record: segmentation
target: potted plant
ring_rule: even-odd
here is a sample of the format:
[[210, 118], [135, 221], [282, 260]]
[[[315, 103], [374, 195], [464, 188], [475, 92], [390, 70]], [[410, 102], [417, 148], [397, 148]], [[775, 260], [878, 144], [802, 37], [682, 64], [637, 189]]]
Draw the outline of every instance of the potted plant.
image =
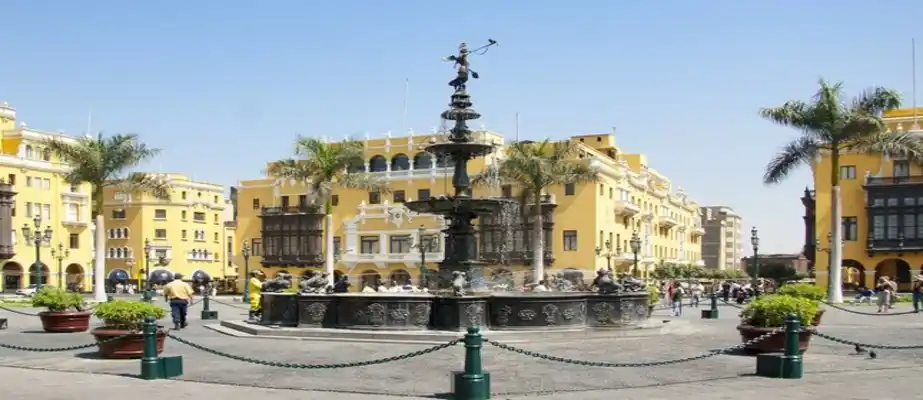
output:
[[[782, 286], [778, 291], [778, 294], [795, 297], [804, 298], [819, 303], [823, 301], [826, 297], [826, 290], [823, 288], [812, 284], [802, 283], [795, 284], [790, 284]], [[810, 325], [816, 326], [820, 324], [823, 315], [825, 310], [819, 307]]]
[[647, 288], [649, 301], [648, 304], [648, 317], [651, 317], [656, 305], [660, 300], [660, 292], [659, 288], [655, 285], [648, 285]]
[[[100, 304], [95, 311], [95, 315], [102, 320], [104, 325], [91, 331], [97, 341], [102, 342], [108, 340], [113, 340], [99, 344], [99, 353], [103, 358], [118, 359], [139, 358], [143, 356], [143, 341], [142, 330], [145, 317], [152, 317], [156, 320], [166, 317], [166, 311], [155, 304], [135, 301], [117, 300]], [[156, 340], [157, 353], [160, 354], [163, 350], [166, 331], [159, 325]], [[112, 339], [126, 335], [128, 336], [116, 340]]]
[[[740, 313], [741, 323], [737, 328], [744, 343], [779, 329], [783, 329], [785, 318], [793, 314], [798, 316], [801, 321], [813, 321], [818, 308], [817, 302], [805, 298], [782, 295], [763, 295], [750, 302]], [[784, 351], [784, 334], [781, 332], [744, 348], [747, 353], [757, 353], [780, 352]], [[799, 347], [801, 352], [807, 351], [812, 328], [808, 323], [807, 329], [799, 334]]]
[[83, 332], [89, 330], [89, 323], [92, 313], [85, 310], [85, 301], [81, 294], [67, 291], [63, 289], [44, 285], [32, 298], [33, 305], [39, 307], [45, 307], [47, 310], [37, 314], [41, 320], [44, 331], [54, 333], [64, 333]]

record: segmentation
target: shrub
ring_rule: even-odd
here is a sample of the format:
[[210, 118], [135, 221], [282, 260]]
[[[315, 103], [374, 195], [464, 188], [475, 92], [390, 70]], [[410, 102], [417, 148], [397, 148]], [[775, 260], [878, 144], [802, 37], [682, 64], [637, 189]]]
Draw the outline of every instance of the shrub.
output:
[[892, 294], [891, 299], [892, 303], [905, 303], [912, 302], [912, 297], [911, 295], [901, 294]]
[[787, 316], [794, 314], [806, 325], [813, 321], [814, 317], [818, 310], [817, 302], [806, 298], [783, 295], [765, 295], [756, 298], [744, 308], [740, 315], [742, 324], [758, 327], [766, 327], [771, 328], [784, 326], [784, 321]]
[[79, 293], [71, 292], [61, 288], [57, 288], [49, 286], [44, 286], [35, 293], [32, 299], [33, 306], [40, 307], [44, 307], [50, 312], [65, 312], [70, 310], [83, 311], [85, 304], [83, 296]]
[[132, 331], [141, 331], [145, 317], [152, 317], [156, 320], [166, 317], [166, 311], [155, 304], [135, 301], [115, 300], [113, 301], [99, 304], [95, 311], [95, 316], [102, 320], [107, 327]]
[[826, 297], [826, 290], [823, 288], [812, 284], [804, 283], [798, 283], [796, 284], [788, 284], [783, 286], [778, 290], [778, 294], [808, 299], [814, 301], [823, 301]]

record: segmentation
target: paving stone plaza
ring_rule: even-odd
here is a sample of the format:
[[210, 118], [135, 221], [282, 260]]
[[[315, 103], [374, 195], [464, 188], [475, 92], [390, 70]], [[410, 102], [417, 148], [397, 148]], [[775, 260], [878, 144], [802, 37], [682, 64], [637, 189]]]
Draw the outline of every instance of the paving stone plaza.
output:
[[[136, 400], [162, 398], [167, 388], [175, 395], [205, 396], [212, 395], [227, 400], [261, 398], [266, 399], [323, 398], [341, 399], [444, 398], [451, 391], [449, 373], [462, 368], [465, 349], [460, 345], [423, 355], [376, 365], [337, 369], [272, 367], [230, 359], [167, 339], [165, 355], [184, 355], [184, 373], [176, 382], [139, 380], [139, 361], [114, 361], [97, 359], [94, 347], [75, 351], [47, 352], [0, 349], [0, 374], [5, 398], [58, 399], [88, 398], [117, 399], [129, 392]], [[878, 359], [852, 355], [853, 346], [814, 337], [804, 360], [805, 378], [796, 381], [754, 377], [755, 359], [747, 356], [721, 355], [693, 361], [650, 367], [598, 368], [544, 360], [486, 345], [483, 354], [484, 366], [492, 373], [493, 398], [620, 399], [673, 399], [682, 396], [698, 399], [735, 399], [759, 390], [766, 395], [796, 399], [813, 399], [823, 395], [840, 399], [911, 398], [920, 391], [914, 382], [923, 370], [923, 349], [877, 349]], [[684, 358], [739, 344], [736, 309], [725, 305], [718, 320], [700, 320], [696, 309], [688, 308], [684, 317], [669, 317], [667, 311], [655, 311], [654, 319], [672, 321], [651, 335], [615, 338], [598, 335], [543, 339], [515, 343], [516, 347], [563, 358], [622, 363], [643, 363]], [[411, 353], [432, 345], [234, 337], [201, 326], [218, 322], [198, 320], [201, 303], [190, 309], [191, 327], [173, 334], [199, 346], [249, 359], [296, 364], [324, 364], [356, 362]], [[819, 331], [829, 336], [870, 344], [923, 346], [923, 314], [884, 316], [857, 315], [829, 308]], [[0, 344], [38, 348], [56, 348], [93, 343], [90, 334], [43, 334], [39, 318], [0, 310], [0, 316], [9, 320], [9, 329], [0, 330]], [[246, 313], [242, 305], [223, 298], [224, 304], [212, 304], [222, 319], [242, 319]], [[873, 307], [849, 307], [860, 312], [875, 312]], [[909, 311], [909, 306], [900, 304], [894, 311]], [[13, 309], [33, 313], [38, 309]]]

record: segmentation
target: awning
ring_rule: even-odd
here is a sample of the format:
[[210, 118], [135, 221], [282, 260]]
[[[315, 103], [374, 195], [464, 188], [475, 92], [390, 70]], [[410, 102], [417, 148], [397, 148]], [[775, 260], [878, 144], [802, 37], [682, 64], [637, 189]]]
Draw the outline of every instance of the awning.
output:
[[196, 270], [192, 275], [192, 280], [195, 281], [209, 281], [212, 279], [211, 278], [208, 273], [205, 272], [201, 270]]
[[125, 271], [120, 269], [116, 269], [109, 272], [108, 279], [111, 280], [128, 280], [129, 278], [129, 274]]
[[153, 283], [165, 283], [169, 282], [173, 280], [173, 274], [167, 270], [159, 269], [150, 273], [149, 280]]

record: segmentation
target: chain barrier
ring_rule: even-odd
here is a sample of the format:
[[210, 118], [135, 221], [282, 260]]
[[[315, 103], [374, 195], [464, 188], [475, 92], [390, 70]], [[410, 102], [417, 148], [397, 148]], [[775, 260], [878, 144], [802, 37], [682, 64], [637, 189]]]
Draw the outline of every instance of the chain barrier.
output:
[[820, 301], [824, 304], [834, 309], [854, 314], [870, 316], [898, 316], [912, 314], [917, 314], [918, 312], [914, 310], [904, 312], [884, 313], [871, 313], [858, 311], [849, 309], [845, 307], [830, 303], [826, 301]]
[[222, 357], [248, 363], [272, 367], [299, 369], [335, 369], [368, 366], [409, 359], [433, 353], [459, 344], [463, 340], [457, 339], [449, 342], [424, 349], [401, 355], [377, 359], [347, 363], [317, 364], [309, 364], [269, 361], [235, 355], [212, 349], [189, 341], [169, 333], [167, 335], [178, 342], [205, 352]]
[[211, 303], [212, 302], [223, 305], [243, 310], [249, 310], [250, 306], [244, 307], [240, 305], [229, 303], [223, 301], [217, 300], [213, 297], [209, 297]]
[[15, 309], [2, 306], [0, 306], [0, 310], [8, 311], [9, 312], [13, 312], [11, 313], [27, 316], [38, 316], [38, 313], [32, 313], [21, 311]]
[[30, 352], [61, 352], [85, 349], [126, 338], [137, 334], [135, 332], [92, 343], [88, 344], [53, 348], [43, 348], [13, 345], [0, 343], [0, 348]]
[[719, 297], [718, 300], [725, 304], [733, 307], [739, 309], [743, 309], [744, 307], [743, 305], [735, 304], [725, 300], [723, 298]]
[[742, 349], [767, 339], [783, 331], [782, 329], [777, 329], [758, 337], [744, 343], [717, 350], [713, 350], [699, 355], [669, 360], [646, 362], [624, 363], [618, 363], [598, 361], [589, 361], [564, 358], [531, 351], [500, 343], [485, 338], [484, 341], [493, 346], [512, 352], [535, 358], [575, 365], [597, 367], [623, 368], [640, 367], [652, 367], [676, 364], [705, 359], [728, 353], [733, 351]]
[[876, 349], [899, 350], [906, 350], [923, 349], [923, 345], [883, 345], [862, 343], [846, 339], [839, 338], [821, 333], [813, 329], [811, 331], [813, 335], [833, 342], [842, 344], [862, 347]]

